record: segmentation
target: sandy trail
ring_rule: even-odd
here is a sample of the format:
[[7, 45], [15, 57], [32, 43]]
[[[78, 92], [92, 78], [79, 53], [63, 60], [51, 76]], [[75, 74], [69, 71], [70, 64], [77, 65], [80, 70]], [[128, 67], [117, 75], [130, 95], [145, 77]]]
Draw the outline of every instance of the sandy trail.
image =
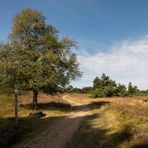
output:
[[[91, 114], [91, 112], [89, 111], [85, 111], [85, 110], [83, 107], [81, 111], [74, 111], [69, 113], [65, 118], [61, 118], [61, 120], [57, 123], [52, 126], [52, 128], [50, 127], [49, 129], [47, 126], [46, 130], [39, 134], [34, 137], [33, 137], [28, 140], [27, 138], [25, 142], [21, 142], [13, 146], [13, 148], [65, 148], [67, 143], [68, 142], [69, 142], [73, 135], [78, 129], [80, 125], [80, 124], [84, 119], [84, 117]], [[74, 101], [71, 99], [69, 99], [68, 95], [64, 96], [63, 99], [67, 101], [73, 105], [78, 106], [85, 105]]]

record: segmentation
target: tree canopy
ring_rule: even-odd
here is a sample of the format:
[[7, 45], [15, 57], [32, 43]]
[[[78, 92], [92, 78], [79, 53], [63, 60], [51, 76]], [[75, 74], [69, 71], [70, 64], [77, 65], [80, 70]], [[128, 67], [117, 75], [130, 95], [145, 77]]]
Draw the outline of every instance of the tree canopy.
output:
[[70, 81], [80, 77], [81, 75], [79, 68], [79, 64], [77, 63], [76, 54], [73, 53], [71, 49], [75, 46], [75, 41], [68, 38], [59, 38], [58, 32], [56, 28], [46, 23], [46, 18], [42, 14], [42, 13], [36, 10], [28, 9], [24, 9], [19, 13], [15, 16], [13, 20], [12, 31], [9, 36], [9, 40], [7, 44], [1, 45], [0, 58], [0, 79], [2, 85], [13, 89], [15, 83], [18, 83], [20, 89], [28, 89], [34, 91], [36, 102], [37, 104], [37, 95], [39, 90], [42, 90], [48, 93], [54, 93], [63, 89]]

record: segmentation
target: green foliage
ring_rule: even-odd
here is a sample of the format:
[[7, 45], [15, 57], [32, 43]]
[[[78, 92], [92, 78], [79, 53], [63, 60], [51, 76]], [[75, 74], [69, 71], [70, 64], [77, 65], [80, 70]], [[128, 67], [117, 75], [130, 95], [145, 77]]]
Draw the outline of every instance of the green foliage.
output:
[[94, 98], [99, 97], [105, 97], [104, 92], [102, 92], [99, 88], [95, 88], [94, 90], [93, 88], [92, 95]]
[[73, 86], [69, 85], [66, 90], [67, 92], [72, 93], [83, 93], [87, 94], [91, 93], [92, 89], [92, 87], [88, 87], [78, 88], [75, 87], [74, 89]]
[[148, 96], [148, 90], [139, 90], [138, 94], [142, 96]]
[[120, 84], [120, 82], [117, 87], [116, 93], [118, 97], [119, 96], [123, 97], [127, 96], [127, 90], [125, 85], [124, 84]]
[[81, 90], [82, 93], [87, 93], [85, 94], [90, 93], [92, 92], [92, 87], [83, 87]]
[[131, 82], [129, 82], [128, 87], [128, 95], [131, 96], [132, 96], [139, 93], [139, 91], [137, 87], [138, 86], [133, 86]]
[[79, 70], [78, 68], [78, 64], [76, 60], [76, 55], [69, 50], [74, 46], [75, 46], [75, 42], [73, 40], [66, 38], [59, 40], [58, 36], [58, 32], [56, 28], [51, 25], [46, 24], [45, 19], [45, 18], [42, 14], [42, 13], [35, 10], [30, 9], [26, 9], [22, 11], [22, 12], [15, 16], [13, 24], [12, 35], [11, 33], [11, 38], [13, 42], [17, 41], [21, 46], [24, 50], [28, 50], [29, 52], [33, 53], [31, 59], [33, 65], [33, 69], [31, 71], [31, 79], [30, 79], [28, 84], [29, 84], [28, 88], [32, 89], [36, 89], [43, 88], [46, 92], [48, 89], [49, 93], [52, 93], [57, 87], [57, 90], [59, 90], [58, 86], [59, 87], [61, 88], [68, 84], [71, 79], [74, 79], [80, 76]]
[[46, 20], [42, 13], [38, 11], [30, 9], [24, 9], [14, 17], [13, 22], [12, 31], [10, 35], [10, 39], [8, 43], [0, 46], [1, 49], [0, 54], [0, 79], [1, 85], [0, 83], [1, 88], [5, 88], [5, 89], [9, 88], [14, 90], [14, 86], [16, 82], [19, 84], [19, 89], [27, 89], [32, 90], [37, 92], [42, 89], [44, 92], [52, 94], [62, 90], [69, 84], [70, 80], [74, 80], [82, 75], [79, 71], [79, 67], [76, 56], [71, 50], [75, 45], [75, 42], [68, 38], [58, 39], [58, 32], [56, 28], [51, 25], [46, 24]]
[[115, 81], [111, 80], [109, 76], [107, 76], [103, 73], [101, 77], [102, 78], [97, 77], [94, 79], [93, 86], [93, 97], [109, 97], [114, 96], [116, 95], [116, 91], [117, 85]]
[[132, 86], [131, 82], [130, 84], [129, 82], [128, 89], [127, 89], [125, 85], [119, 83], [118, 86], [115, 81], [111, 80], [109, 76], [107, 76], [104, 74], [102, 74], [101, 78], [97, 77], [94, 79], [93, 86], [92, 96], [95, 97], [106, 97], [119, 96], [123, 97], [128, 95], [129, 96], [138, 95], [139, 93], [139, 91], [137, 87], [136, 86]]
[[17, 49], [13, 49], [13, 45], [11, 44], [7, 44], [5, 45], [1, 45], [0, 58], [1, 59], [0, 62], [0, 87], [2, 91], [7, 92], [13, 92], [14, 88], [14, 86], [16, 82], [20, 84], [20, 88], [22, 87], [23, 89], [26, 80], [29, 76], [29, 73], [27, 73], [28, 69], [28, 67], [24, 67], [27, 61], [26, 58], [27, 57], [23, 55], [24, 53], [25, 52], [21, 50], [19, 46], [15, 46], [16, 48]]

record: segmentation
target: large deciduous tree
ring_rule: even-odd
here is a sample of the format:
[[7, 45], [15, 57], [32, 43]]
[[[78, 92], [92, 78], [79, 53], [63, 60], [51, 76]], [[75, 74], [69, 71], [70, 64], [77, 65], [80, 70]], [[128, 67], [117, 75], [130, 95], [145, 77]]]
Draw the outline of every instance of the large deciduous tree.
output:
[[48, 25], [45, 18], [41, 12], [35, 10], [29, 9], [24, 9], [14, 17], [13, 22], [12, 31], [10, 34], [9, 42], [5, 45], [1, 45], [0, 58], [0, 76], [1, 86], [7, 88], [11, 88], [11, 90], [16, 89], [16, 94], [18, 94], [18, 89], [16, 88], [23, 89], [28, 89], [33, 91], [33, 103], [36, 108], [37, 106], [37, 98], [39, 90], [43, 90], [48, 93], [52, 94], [56, 92], [61, 91], [68, 83], [69, 85], [70, 80], [74, 80], [82, 75], [79, 70], [79, 66], [77, 62], [76, 55], [72, 52], [71, 48], [75, 47], [75, 42], [67, 37], [62, 39], [58, 37], [58, 32], [56, 28], [51, 25]]
[[76, 78], [80, 76], [80, 74], [77, 61], [76, 60], [76, 55], [69, 50], [74, 46], [75, 46], [75, 42], [74, 41], [67, 38], [64, 38], [60, 40], [58, 37], [58, 32], [56, 28], [51, 25], [47, 25], [45, 21], [45, 17], [43, 16], [41, 12], [34, 10], [30, 9], [26, 9], [14, 17], [12, 32], [10, 36], [11, 42], [19, 44], [22, 48], [22, 49], [26, 50], [31, 53], [31, 58], [31, 62], [30, 64], [32, 68], [31, 69], [31, 76], [28, 82], [28, 84], [27, 88], [32, 89], [33, 91], [33, 102], [36, 108], [37, 106], [37, 98], [38, 92], [41, 88], [45, 90], [46, 92], [51, 93], [55, 92], [60, 90], [68, 84], [70, 80], [74, 80]]

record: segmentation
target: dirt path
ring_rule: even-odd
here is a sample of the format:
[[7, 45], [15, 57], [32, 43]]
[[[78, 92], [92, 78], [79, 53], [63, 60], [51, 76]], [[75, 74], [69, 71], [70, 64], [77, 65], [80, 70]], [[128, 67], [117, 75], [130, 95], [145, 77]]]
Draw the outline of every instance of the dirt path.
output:
[[[52, 126], [52, 128], [50, 127], [46, 129], [46, 130], [39, 134], [34, 137], [33, 137], [28, 140], [26, 138], [26, 141], [17, 144], [12, 147], [14, 148], [51, 148], [63, 148], [65, 147], [67, 142], [70, 141], [70, 140], [75, 132], [77, 131], [79, 127], [81, 122], [83, 121], [84, 117], [92, 113], [89, 111], [85, 111], [85, 109], [80, 110], [82, 111], [73, 111], [68, 114], [65, 118], [61, 118], [61, 120], [57, 123]], [[63, 99], [70, 102], [72, 105], [79, 106], [83, 105], [83, 104], [76, 102], [68, 98], [68, 96], [64, 96]], [[80, 106], [79, 110], [81, 108]]]

